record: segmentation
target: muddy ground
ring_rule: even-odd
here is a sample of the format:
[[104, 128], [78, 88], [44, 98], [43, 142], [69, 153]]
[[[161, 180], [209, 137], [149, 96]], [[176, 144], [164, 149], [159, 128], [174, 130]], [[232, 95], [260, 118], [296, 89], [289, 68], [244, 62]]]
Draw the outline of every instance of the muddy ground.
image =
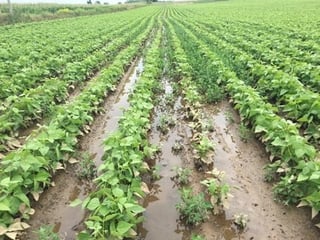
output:
[[[199, 182], [204, 179], [204, 172], [199, 172], [194, 168], [192, 148], [190, 140], [192, 133], [189, 122], [185, 120], [185, 111], [181, 97], [174, 97], [172, 104], [168, 104], [166, 96], [172, 95], [173, 91], [172, 83], [165, 77], [162, 81], [164, 92], [159, 97], [159, 102], [154, 111], [150, 133], [150, 142], [159, 146], [160, 152], [154, 160], [148, 163], [153, 170], [153, 174], [144, 177], [144, 181], [148, 184], [151, 193], [146, 196], [143, 204], [146, 209], [145, 215], [145, 222], [139, 226], [139, 234], [138, 239], [153, 240], [184, 240], [191, 239], [191, 234], [195, 233], [204, 236], [207, 240], [226, 239], [224, 240], [241, 239], [320, 239], [320, 233], [312, 223], [310, 210], [284, 206], [274, 201], [272, 193], [272, 185], [264, 181], [264, 165], [268, 163], [268, 156], [263, 147], [253, 136], [244, 134], [240, 130], [240, 121], [238, 115], [227, 101], [214, 105], [207, 105], [202, 107], [202, 111], [215, 130], [209, 135], [215, 145], [213, 160], [216, 168], [226, 172], [226, 182], [230, 184], [232, 197], [230, 203], [230, 208], [218, 216], [210, 216], [209, 220], [197, 227], [193, 228], [184, 225], [175, 206], [181, 200], [177, 185], [173, 180], [175, 167], [188, 167], [193, 170], [191, 178], [191, 186], [198, 191], [202, 189]], [[76, 239], [76, 233], [82, 230], [85, 213], [80, 207], [75, 208], [69, 207], [70, 202], [77, 198], [83, 199], [93, 187], [89, 184], [79, 180], [76, 174], [77, 164], [67, 166], [67, 170], [60, 170], [53, 179], [55, 186], [48, 189], [40, 196], [40, 200], [35, 205], [36, 212], [29, 222], [32, 227], [20, 239], [37, 239], [34, 232], [44, 225], [54, 226], [54, 231], [58, 232], [61, 238], [68, 240]], [[103, 154], [103, 141], [109, 134], [117, 129], [118, 121], [124, 109], [128, 107], [128, 97], [133, 88], [134, 84], [143, 68], [143, 59], [135, 61], [118, 86], [115, 92], [107, 98], [103, 105], [105, 112], [94, 119], [90, 133], [83, 137], [80, 142], [80, 151], [88, 152], [97, 167], [101, 162], [101, 158]], [[247, 228], [240, 232], [232, 222], [233, 215], [240, 213], [248, 215], [249, 221]], [[162, 116], [169, 116], [176, 123], [169, 127], [167, 132], [161, 131], [159, 127]], [[183, 147], [179, 154], [172, 153], [172, 148], [178, 141]]]

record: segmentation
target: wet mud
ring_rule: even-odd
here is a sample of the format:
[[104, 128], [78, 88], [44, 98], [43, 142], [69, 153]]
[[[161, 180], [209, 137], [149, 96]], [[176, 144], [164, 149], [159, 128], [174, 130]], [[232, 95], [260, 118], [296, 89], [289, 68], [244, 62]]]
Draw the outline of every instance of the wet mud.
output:
[[[239, 116], [226, 100], [216, 106], [205, 106], [204, 111], [213, 123], [214, 131], [211, 137], [215, 144], [214, 167], [222, 171], [226, 172], [225, 178], [227, 183], [231, 186], [231, 193], [233, 196], [230, 200], [230, 207], [221, 216], [213, 217], [211, 224], [210, 220], [201, 227], [208, 239], [307, 239], [311, 240], [320, 238], [320, 232], [316, 228], [311, 221], [311, 213], [310, 209], [301, 209], [293, 206], [287, 207], [280, 203], [275, 202], [272, 192], [272, 184], [268, 183], [264, 181], [264, 172], [263, 167], [269, 163], [269, 158], [262, 144], [255, 139], [253, 135], [243, 136], [245, 133], [241, 133]], [[248, 215], [249, 221], [247, 227], [243, 232], [239, 232], [232, 222], [233, 215], [240, 213]]]

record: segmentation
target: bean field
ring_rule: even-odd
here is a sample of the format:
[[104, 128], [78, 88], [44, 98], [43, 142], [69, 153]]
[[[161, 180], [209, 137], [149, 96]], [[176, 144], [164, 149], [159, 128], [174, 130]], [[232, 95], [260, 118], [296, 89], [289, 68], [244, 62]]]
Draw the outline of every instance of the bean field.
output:
[[112, 13], [22, 24], [0, 26], [0, 239], [80, 240], [123, 239], [155, 240], [278, 239], [320, 239], [320, 207], [320, 2], [316, 0], [232, 0], [226, 1], [183, 3], [153, 3], [134, 9]]

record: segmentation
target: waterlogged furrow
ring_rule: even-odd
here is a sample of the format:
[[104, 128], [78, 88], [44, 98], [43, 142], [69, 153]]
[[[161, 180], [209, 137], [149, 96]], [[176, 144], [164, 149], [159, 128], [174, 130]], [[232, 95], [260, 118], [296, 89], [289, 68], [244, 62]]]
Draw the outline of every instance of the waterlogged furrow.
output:
[[97, 189], [84, 201], [82, 205], [91, 212], [85, 224], [88, 230], [79, 234], [79, 238], [84, 239], [93, 239], [110, 238], [121, 239], [128, 237], [132, 237], [136, 235], [135, 229], [137, 224], [143, 220], [139, 215], [145, 210], [138, 204], [138, 198], [143, 196], [142, 183], [138, 172], [146, 170], [142, 160], [151, 156], [155, 150], [148, 142], [147, 138], [147, 134], [150, 127], [150, 115], [153, 108], [153, 100], [154, 90], [158, 84], [157, 80], [160, 76], [162, 71], [162, 63], [160, 49], [161, 34], [159, 30], [145, 57], [145, 68], [140, 78], [137, 82], [132, 95], [129, 100], [130, 104], [130, 108], [126, 110], [120, 121], [118, 130], [106, 139], [104, 144], [105, 148], [105, 153], [103, 157], [103, 163], [100, 168], [100, 175], [95, 181], [97, 185]]
[[10, 104], [6, 110], [0, 115], [0, 151], [8, 151], [15, 146], [5, 146], [12, 140], [12, 136], [18, 135], [20, 130], [27, 127], [53, 111], [52, 109], [55, 105], [55, 102], [59, 103], [68, 97], [68, 86], [76, 86], [88, 78], [96, 70], [102, 67], [104, 64], [112, 62], [119, 50], [127, 45], [147, 26], [149, 19], [145, 18], [143, 21], [137, 22], [122, 29], [118, 32], [110, 35], [110, 38], [115, 38], [112, 42], [107, 45], [95, 55], [88, 56], [87, 59], [79, 64], [77, 63], [70, 67], [68, 71], [77, 72], [76, 76], [72, 74], [68, 75], [61, 79], [53, 79], [34, 89], [25, 92], [25, 96], [18, 98], [14, 103]]
[[0, 163], [0, 182], [1, 186], [0, 199], [0, 223], [3, 227], [1, 233], [3, 235], [11, 233], [14, 231], [22, 230], [28, 225], [24, 224], [17, 227], [13, 222], [26, 220], [33, 211], [30, 204], [31, 197], [37, 201], [40, 193], [50, 184], [51, 176], [55, 171], [56, 168], [61, 168], [62, 163], [69, 159], [73, 152], [77, 143], [77, 137], [83, 134], [82, 131], [93, 120], [92, 115], [99, 110], [99, 105], [108, 93], [121, 77], [126, 68], [143, 45], [142, 44], [147, 38], [154, 24], [154, 17], [150, 21], [147, 28], [132, 41], [128, 47], [121, 51], [110, 66], [102, 72], [96, 79], [92, 80], [77, 98], [71, 103], [58, 108], [56, 116], [49, 125], [42, 128], [35, 137], [29, 139], [24, 146], [20, 149], [7, 155]]
[[252, 125], [255, 132], [260, 139], [266, 146], [267, 151], [271, 153], [271, 159], [276, 161], [268, 166], [268, 173], [270, 177], [277, 175], [283, 178], [275, 185], [275, 192], [279, 198], [288, 203], [296, 202], [304, 199], [309, 194], [309, 190], [300, 186], [311, 180], [313, 178], [297, 178], [297, 173], [301, 174], [303, 167], [318, 166], [314, 161], [316, 156], [316, 152], [314, 148], [306, 143], [306, 140], [300, 136], [298, 131], [295, 126], [291, 123], [274, 114], [272, 106], [264, 102], [256, 91], [248, 86], [242, 81], [237, 78], [236, 74], [228, 69], [223, 62], [203, 41], [196, 38], [189, 29], [180, 25], [176, 25], [176, 30], [180, 36], [187, 36], [190, 40], [209, 61], [211, 65], [216, 71], [212, 78], [218, 80], [224, 85], [234, 101], [235, 108], [239, 110], [241, 117]]

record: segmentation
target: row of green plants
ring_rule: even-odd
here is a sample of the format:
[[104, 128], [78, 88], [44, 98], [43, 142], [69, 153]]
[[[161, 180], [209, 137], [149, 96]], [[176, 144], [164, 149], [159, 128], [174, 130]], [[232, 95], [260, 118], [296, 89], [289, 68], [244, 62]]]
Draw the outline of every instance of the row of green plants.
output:
[[302, 202], [312, 207], [315, 214], [319, 212], [319, 198], [316, 197], [319, 191], [318, 179], [319, 165], [314, 147], [308, 145], [305, 139], [299, 135], [299, 132], [293, 123], [285, 120], [274, 113], [274, 108], [262, 99], [255, 89], [248, 86], [238, 78], [236, 74], [225, 65], [220, 56], [211, 49], [209, 44], [205, 43], [203, 40], [199, 40], [187, 26], [188, 24], [184, 22], [185, 26], [180, 24], [179, 28], [185, 32], [184, 37], [189, 39], [208, 60], [208, 61], [216, 71], [212, 78], [216, 81], [220, 82], [222, 86], [225, 86], [226, 90], [231, 97], [235, 107], [239, 112], [243, 122], [255, 132], [257, 137], [266, 145], [266, 149], [270, 153], [270, 157], [273, 162], [266, 167], [268, 179], [276, 182], [273, 190], [278, 199], [282, 201], [286, 204]]
[[18, 131], [27, 127], [50, 113], [55, 106], [55, 103], [60, 103], [64, 101], [68, 98], [68, 90], [75, 87], [92, 76], [95, 71], [113, 60], [120, 49], [126, 46], [147, 26], [150, 19], [146, 19], [144, 20], [124, 28], [115, 33], [111, 33], [109, 36], [110, 39], [114, 38], [114, 40], [98, 51], [94, 54], [89, 56], [81, 62], [76, 62], [68, 66], [68, 74], [60, 79], [52, 79], [47, 81], [42, 85], [36, 88], [25, 91], [24, 96], [16, 98], [14, 102], [10, 104], [8, 108], [1, 113], [0, 118], [0, 151], [10, 150], [6, 145], [12, 141], [12, 137], [18, 135]]
[[[31, 88], [41, 84], [49, 78], [60, 77], [71, 74], [67, 71], [73, 69], [71, 65], [75, 63], [80, 63], [89, 55], [99, 50], [111, 40], [109, 37], [111, 33], [116, 34], [118, 30], [127, 27], [139, 19], [141, 20], [146, 17], [149, 11], [145, 13], [134, 11], [124, 16], [120, 13], [104, 16], [94, 16], [89, 19], [65, 20], [43, 23], [36, 23], [19, 26], [21, 28], [13, 28], [3, 29], [2, 39], [0, 51], [0, 83], [4, 87], [0, 89], [0, 99], [2, 100], [13, 95], [18, 95], [23, 93], [25, 89]], [[156, 13], [151, 10], [150, 13]]]
[[[210, 19], [206, 16], [207, 21], [203, 21], [203, 19], [200, 15], [199, 20], [207, 26], [218, 31], [228, 30], [227, 33], [232, 33], [233, 37], [241, 37], [242, 40], [251, 42], [262, 48], [264, 51], [272, 50], [274, 55], [287, 60], [287, 61], [296, 60], [301, 63], [304, 62], [315, 66], [320, 63], [316, 53], [320, 50], [313, 40], [308, 40], [302, 41], [298, 39], [286, 38], [278, 34], [273, 34], [267, 29], [263, 29], [255, 28], [255, 24], [249, 23], [245, 24], [238, 21], [232, 21], [228, 22], [212, 17]], [[215, 25], [210, 24], [215, 21]]]
[[[316, 92], [320, 90], [320, 67], [318, 66], [320, 62], [312, 64], [308, 61], [305, 61], [303, 54], [308, 54], [310, 59], [317, 59], [317, 54], [313, 53], [310, 57], [309, 51], [303, 51], [295, 49], [291, 46], [285, 46], [281, 48], [280, 39], [277, 39], [274, 35], [270, 35], [268, 40], [259, 32], [257, 37], [257, 32], [247, 32], [240, 28], [238, 28], [236, 24], [225, 24], [219, 27], [217, 24], [213, 25], [207, 22], [201, 22], [222, 39], [237, 47], [238, 47], [251, 54], [256, 59], [262, 61], [263, 64], [270, 64], [291, 75], [293, 74], [298, 77], [299, 81], [309, 87]], [[291, 41], [291, 43], [295, 41]]]
[[239, 2], [234, 3], [228, 2], [217, 4], [213, 8], [208, 4], [196, 5], [191, 9], [186, 5], [184, 10], [188, 10], [197, 14], [197, 16], [207, 16], [209, 21], [216, 19], [220, 21], [229, 22], [233, 21], [238, 23], [245, 28], [250, 28], [254, 31], [259, 31], [260, 30], [269, 32], [270, 35], [278, 35], [279, 38], [290, 39], [301, 42], [302, 47], [305, 42], [312, 41], [314, 44], [319, 46], [320, 42], [319, 39], [320, 35], [317, 29], [317, 25], [319, 18], [318, 10], [319, 8], [318, 2], [303, 1], [295, 1], [287, 2], [285, 7], [280, 7], [278, 1], [268, 2], [255, 1]]
[[[44, 82], [49, 78], [56, 77], [61, 77], [69, 68], [70, 63], [80, 62], [88, 56], [101, 48], [110, 41], [109, 34], [114, 32], [122, 25], [113, 22], [110, 26], [110, 33], [105, 30], [97, 29], [88, 31], [84, 36], [79, 29], [73, 29], [76, 31], [65, 30], [70, 34], [63, 37], [59, 33], [60, 29], [52, 27], [55, 31], [52, 38], [48, 33], [47, 38], [43, 40], [43, 35], [39, 36], [37, 40], [31, 44], [25, 43], [16, 50], [15, 46], [5, 47], [1, 48], [1, 61], [0, 80], [3, 87], [0, 91], [2, 100], [12, 96], [20, 95], [25, 90], [33, 87]], [[77, 32], [77, 36], [74, 36], [74, 32]], [[58, 35], [62, 39], [56, 39]], [[126, 20], [122, 22], [126, 25]], [[21, 29], [18, 33], [20, 37]], [[35, 49], [36, 45], [40, 49]]]
[[24, 222], [34, 211], [31, 206], [31, 202], [38, 199], [40, 194], [46, 187], [50, 186], [51, 176], [67, 162], [71, 158], [76, 146], [78, 137], [82, 135], [89, 129], [88, 125], [93, 121], [93, 115], [99, 112], [100, 106], [104, 99], [124, 73], [147, 39], [153, 27], [155, 21], [153, 17], [145, 29], [135, 39], [131, 41], [130, 45], [119, 53], [113, 62], [108, 68], [104, 69], [98, 77], [89, 82], [85, 89], [75, 98], [73, 102], [58, 107], [55, 116], [47, 126], [43, 126], [35, 135], [28, 140], [22, 148], [7, 155], [0, 163], [0, 217], [1, 235], [7, 235], [12, 233], [12, 229], [21, 230], [11, 227], [18, 222]]
[[205, 29], [194, 24], [188, 24], [195, 31], [199, 32], [204, 40], [218, 51], [225, 61], [237, 74], [240, 78], [245, 80], [246, 84], [253, 86], [258, 90], [260, 94], [266, 97], [270, 102], [274, 104], [280, 109], [282, 114], [288, 119], [292, 120], [299, 126], [306, 136], [308, 140], [316, 145], [320, 136], [320, 129], [318, 128], [320, 121], [320, 98], [318, 93], [315, 93], [307, 89], [295, 78], [271, 66], [264, 65], [255, 60], [249, 55], [230, 44], [227, 43]]
[[136, 227], [143, 219], [141, 213], [145, 210], [139, 203], [139, 199], [143, 198], [144, 195], [140, 173], [149, 169], [143, 161], [151, 156], [158, 150], [148, 142], [148, 132], [150, 128], [150, 117], [154, 104], [154, 92], [159, 86], [159, 80], [163, 69], [162, 54], [160, 46], [161, 40], [161, 25], [159, 25], [154, 39], [147, 50], [144, 59], [144, 69], [141, 75], [135, 84], [133, 92], [129, 98], [130, 107], [124, 113], [119, 122], [119, 126], [117, 130], [105, 140], [104, 145], [105, 152], [103, 158], [103, 162], [99, 169], [99, 177], [95, 179], [96, 189], [83, 201], [82, 206], [87, 209], [90, 213], [85, 223], [87, 228], [86, 232], [81, 232], [78, 236], [79, 239], [117, 239], [132, 238], [136, 236]]

